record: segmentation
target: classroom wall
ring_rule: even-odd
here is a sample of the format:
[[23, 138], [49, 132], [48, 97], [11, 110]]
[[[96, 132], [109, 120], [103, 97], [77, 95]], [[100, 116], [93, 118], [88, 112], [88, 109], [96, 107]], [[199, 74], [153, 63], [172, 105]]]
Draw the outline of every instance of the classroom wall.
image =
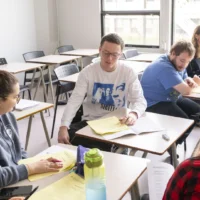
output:
[[[0, 22], [1, 26], [0, 33], [0, 45], [1, 43], [0, 52], [0, 57], [5, 57], [8, 62], [23, 62], [22, 54], [26, 52], [40, 49], [45, 51], [45, 53], [54, 53], [54, 51], [57, 46], [57, 26], [56, 19], [55, 0], [6, 0], [0, 0]], [[23, 77], [23, 73], [16, 75], [20, 79], [20, 83], [22, 83]]]
[[83, 0], [85, 1], [77, 0], [57, 0], [58, 17], [59, 35], [59, 44], [61, 45], [70, 44], [74, 45], [75, 48], [98, 48], [99, 46], [99, 42], [101, 38], [100, 13], [100, 4], [99, 0]]

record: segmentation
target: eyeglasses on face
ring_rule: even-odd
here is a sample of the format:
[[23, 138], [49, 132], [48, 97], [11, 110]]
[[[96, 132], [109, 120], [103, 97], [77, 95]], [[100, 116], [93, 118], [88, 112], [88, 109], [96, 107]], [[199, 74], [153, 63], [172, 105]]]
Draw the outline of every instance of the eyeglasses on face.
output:
[[105, 57], [107, 57], [107, 58], [111, 56], [113, 59], [117, 59], [121, 54], [122, 53], [111, 53], [106, 51], [102, 51], [102, 55]]
[[18, 104], [21, 98], [20, 94], [19, 94], [13, 97], [8, 97], [10, 96], [4, 97], [0, 97], [0, 98], [7, 99], [15, 99]]

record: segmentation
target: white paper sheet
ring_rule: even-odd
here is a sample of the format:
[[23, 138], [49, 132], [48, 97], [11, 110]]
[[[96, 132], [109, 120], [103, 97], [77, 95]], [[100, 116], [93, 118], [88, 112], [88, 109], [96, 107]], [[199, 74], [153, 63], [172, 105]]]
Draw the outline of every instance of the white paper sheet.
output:
[[148, 180], [149, 194], [150, 200], [161, 200], [163, 196], [168, 182], [172, 175], [174, 171], [174, 167], [171, 165], [167, 163], [161, 162], [154, 162], [156, 163], [151, 162], [147, 164]]

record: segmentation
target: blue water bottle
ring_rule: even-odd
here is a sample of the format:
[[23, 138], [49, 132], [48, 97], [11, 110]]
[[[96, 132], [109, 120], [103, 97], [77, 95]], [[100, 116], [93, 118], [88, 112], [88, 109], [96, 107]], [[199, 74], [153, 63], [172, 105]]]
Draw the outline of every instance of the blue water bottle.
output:
[[105, 166], [103, 160], [103, 156], [99, 149], [93, 148], [95, 149], [91, 149], [87, 152], [86, 153], [84, 157], [85, 161], [84, 168], [84, 172], [86, 188], [86, 200], [106, 200], [106, 194], [105, 175]]

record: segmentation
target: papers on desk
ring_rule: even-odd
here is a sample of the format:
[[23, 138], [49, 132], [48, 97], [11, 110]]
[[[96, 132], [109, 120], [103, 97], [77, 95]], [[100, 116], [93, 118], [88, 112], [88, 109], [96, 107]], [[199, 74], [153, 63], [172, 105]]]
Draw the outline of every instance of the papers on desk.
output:
[[163, 196], [168, 182], [172, 175], [174, 171], [174, 169], [172, 165], [166, 163], [160, 162], [153, 163], [151, 162], [147, 164], [148, 179], [149, 195], [150, 199], [155, 200], [161, 200]]
[[15, 105], [16, 110], [20, 110], [20, 111], [33, 107], [37, 106], [39, 103], [40, 102], [30, 100], [22, 99], [21, 99], [17, 105], [16, 103], [16, 107]]
[[66, 199], [73, 200], [85, 200], [85, 186], [84, 179], [74, 173], [72, 173], [70, 174], [56, 182], [37, 192], [30, 197], [30, 200], [41, 200], [45, 199], [52, 200], [68, 200]]
[[192, 89], [192, 93], [200, 93], [200, 86], [197, 87]]
[[76, 157], [70, 151], [66, 150], [63, 151], [51, 154], [41, 155], [43, 156], [37, 156], [25, 159], [19, 161], [18, 164], [30, 164], [34, 162], [39, 161], [42, 159], [46, 159], [52, 157], [62, 161], [63, 165], [59, 172], [49, 172], [41, 174], [35, 174], [28, 177], [29, 181], [33, 181], [44, 178], [45, 177], [52, 175], [56, 173], [58, 173], [62, 171], [65, 171], [70, 169], [74, 166], [76, 161]]
[[143, 133], [154, 132], [161, 131], [165, 130], [165, 129], [161, 127], [161, 126], [157, 124], [149, 118], [146, 116], [139, 118], [133, 126], [129, 126], [128, 129], [129, 130], [125, 130], [118, 132], [110, 134], [107, 134], [103, 135], [104, 138], [108, 140], [109, 140], [121, 137], [125, 135], [133, 134], [136, 135]]
[[114, 116], [113, 117], [105, 118], [97, 120], [87, 121], [88, 125], [98, 134], [102, 135], [103, 134], [117, 132], [125, 130], [129, 129], [128, 128], [128, 126], [124, 124], [121, 124], [118, 118]]

